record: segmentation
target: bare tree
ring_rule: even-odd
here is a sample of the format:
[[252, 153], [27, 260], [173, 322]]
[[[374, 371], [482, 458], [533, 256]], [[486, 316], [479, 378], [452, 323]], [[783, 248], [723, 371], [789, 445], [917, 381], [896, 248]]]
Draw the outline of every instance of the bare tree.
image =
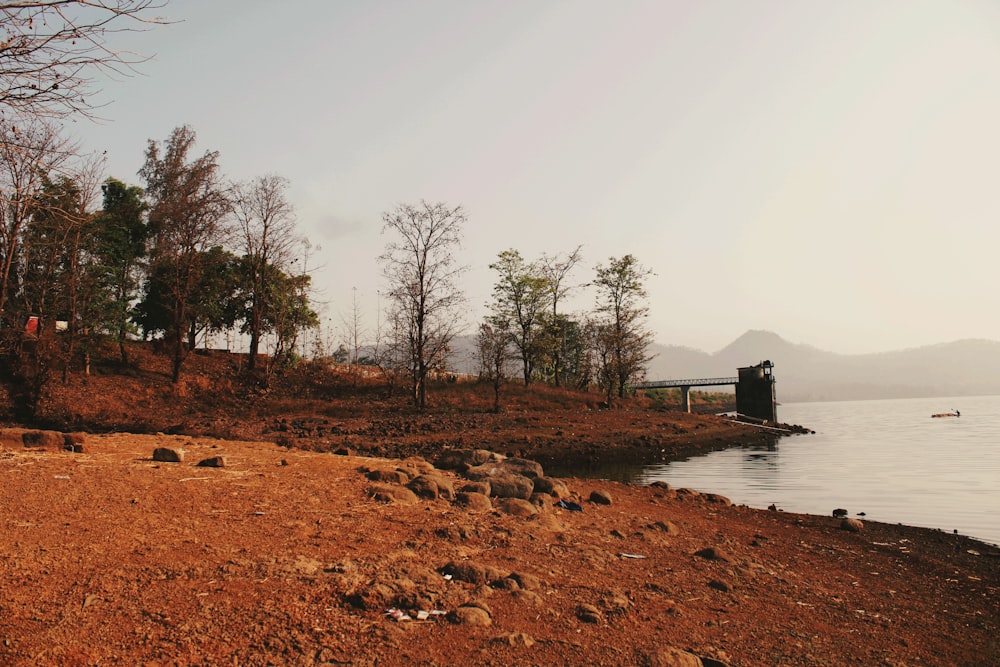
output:
[[114, 76], [126, 75], [145, 58], [112, 47], [106, 40], [115, 33], [140, 30], [149, 25], [164, 23], [164, 19], [151, 15], [166, 3], [155, 0], [26, 0], [0, 3], [0, 113], [6, 121], [17, 121], [33, 117], [62, 117], [75, 114], [91, 115], [95, 107], [91, 97], [95, 92], [94, 74]]
[[603, 316], [602, 326], [597, 326], [598, 355], [604, 357], [603, 372], [610, 386], [608, 393], [610, 398], [613, 390], [620, 397], [624, 397], [628, 384], [642, 375], [649, 360], [648, 347], [652, 340], [652, 333], [646, 327], [645, 322], [649, 311], [644, 301], [647, 295], [644, 282], [653, 273], [641, 265], [630, 253], [618, 259], [610, 258], [607, 266], [597, 265], [596, 270], [597, 276], [594, 282], [597, 292], [597, 312]]
[[426, 384], [429, 371], [443, 362], [450, 342], [457, 332], [460, 316], [459, 307], [466, 301], [457, 281], [466, 268], [455, 263], [454, 251], [461, 246], [462, 228], [466, 221], [465, 211], [459, 206], [452, 208], [445, 204], [422, 201], [416, 205], [401, 205], [383, 215], [383, 233], [390, 232], [394, 237], [387, 245], [380, 259], [388, 286], [387, 294], [393, 303], [393, 309], [401, 318], [400, 333], [404, 336], [410, 365], [413, 405], [422, 411], [426, 406]]
[[541, 273], [547, 281], [551, 306], [551, 316], [546, 327], [546, 336], [552, 364], [551, 370], [554, 383], [558, 388], [561, 384], [562, 369], [567, 339], [567, 318], [561, 316], [558, 309], [559, 302], [573, 288], [565, 283], [573, 268], [582, 260], [582, 246], [578, 246], [564, 257], [543, 255], [539, 263]]
[[189, 126], [180, 126], [173, 131], [163, 147], [151, 139], [148, 144], [145, 163], [139, 173], [147, 185], [146, 190], [149, 201], [149, 227], [152, 239], [151, 260], [163, 281], [164, 303], [158, 305], [167, 311], [169, 319], [168, 340], [171, 345], [173, 360], [172, 377], [174, 382], [178, 382], [182, 363], [193, 346], [193, 340], [185, 348], [185, 334], [196, 330], [191, 310], [202, 275], [209, 249], [224, 242], [229, 231], [224, 223], [231, 206], [222, 187], [217, 161], [218, 152], [209, 152], [188, 162], [197, 135]]
[[494, 393], [494, 400], [493, 411], [499, 413], [501, 409], [500, 390], [507, 376], [507, 365], [511, 357], [510, 345], [511, 341], [510, 323], [506, 320], [494, 318], [488, 318], [480, 324], [477, 340], [476, 355], [480, 363], [480, 374], [481, 378], [490, 382]]
[[287, 274], [294, 248], [302, 241], [296, 233], [294, 210], [286, 195], [289, 182], [284, 177], [268, 175], [234, 185], [231, 192], [233, 211], [239, 227], [239, 244], [242, 252], [248, 301], [246, 327], [250, 335], [248, 369], [254, 370], [272, 289], [269, 279], [275, 268]]
[[348, 314], [340, 313], [343, 336], [349, 347], [349, 356], [348, 360], [353, 382], [356, 386], [358, 379], [358, 367], [360, 350], [362, 342], [362, 338], [365, 334], [363, 326], [362, 317], [357, 297], [357, 287], [352, 289], [352, 298], [351, 309]]
[[18, 317], [8, 312], [7, 304], [12, 292], [16, 292], [20, 277], [17, 271], [23, 237], [28, 226], [44, 200], [39, 197], [48, 175], [61, 169], [74, 154], [76, 148], [63, 138], [55, 127], [45, 121], [35, 120], [17, 129], [5, 124], [0, 124], [0, 315], [10, 326]]

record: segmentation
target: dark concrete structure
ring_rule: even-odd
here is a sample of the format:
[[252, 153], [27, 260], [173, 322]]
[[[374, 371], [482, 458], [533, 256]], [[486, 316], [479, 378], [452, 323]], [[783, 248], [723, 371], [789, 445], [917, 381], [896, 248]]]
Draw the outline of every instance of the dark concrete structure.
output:
[[688, 379], [645, 382], [635, 385], [635, 389], [680, 388], [682, 395], [682, 403], [684, 411], [691, 412], [690, 395], [690, 387], [735, 385], [736, 391], [737, 413], [741, 416], [764, 422], [777, 423], [775, 391], [775, 381], [772, 373], [773, 365], [771, 361], [765, 360], [754, 366], [738, 369], [738, 377]]
[[738, 381], [736, 385], [736, 393], [737, 411], [739, 415], [773, 423], [777, 423], [775, 391], [775, 381], [772, 373], [773, 365], [771, 361], [765, 360], [756, 365], [738, 369]]

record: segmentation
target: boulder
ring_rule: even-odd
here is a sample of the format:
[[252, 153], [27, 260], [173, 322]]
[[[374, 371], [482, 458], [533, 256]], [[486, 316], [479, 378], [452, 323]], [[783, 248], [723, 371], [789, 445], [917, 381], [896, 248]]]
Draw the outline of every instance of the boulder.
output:
[[61, 432], [42, 430], [26, 431], [21, 436], [24, 447], [50, 450], [58, 450], [63, 448], [65, 440], [64, 436]]
[[185, 453], [184, 449], [162, 447], [154, 449], [153, 460], [160, 462], [169, 462], [178, 463], [183, 462]]
[[410, 477], [404, 472], [400, 470], [374, 469], [367, 472], [366, 476], [370, 481], [401, 485], [406, 484], [410, 481]]
[[458, 492], [455, 497], [455, 503], [460, 506], [470, 511], [489, 511], [493, 509], [492, 502], [488, 496], [484, 494], [475, 492]]
[[516, 517], [523, 518], [533, 517], [538, 514], [538, 510], [536, 506], [532, 504], [528, 501], [520, 498], [505, 498], [500, 501], [498, 507], [505, 513]]
[[376, 485], [371, 488], [368, 495], [372, 499], [380, 502], [404, 504], [416, 504], [419, 500], [416, 495], [408, 488], [401, 486]]
[[409, 482], [407, 487], [415, 493], [419, 497], [432, 500], [436, 499], [440, 497], [450, 500], [454, 499], [455, 495], [451, 481], [441, 475], [429, 474], [421, 474]]
[[499, 498], [515, 498], [526, 499], [530, 498], [533, 488], [532, 480], [524, 476], [501, 472], [489, 477], [491, 489], [491, 496]]

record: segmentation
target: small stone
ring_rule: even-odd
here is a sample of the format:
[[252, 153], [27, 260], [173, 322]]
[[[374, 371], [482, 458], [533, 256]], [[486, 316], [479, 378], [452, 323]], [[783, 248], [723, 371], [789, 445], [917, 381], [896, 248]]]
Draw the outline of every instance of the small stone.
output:
[[204, 459], [198, 462], [197, 467], [205, 467], [220, 468], [225, 467], [225, 460], [223, 456], [215, 456], [208, 458]]
[[731, 586], [727, 583], [723, 581], [719, 580], [711, 580], [708, 584], [709, 587], [716, 590], [724, 592], [731, 592]]
[[840, 525], [841, 530], [845, 530], [851, 532], [860, 532], [863, 528], [863, 524], [860, 520], [851, 518], [844, 518]]
[[522, 632], [514, 632], [502, 635], [492, 638], [494, 643], [504, 644], [511, 647], [518, 647], [529, 648], [535, 644], [535, 640], [530, 636]]
[[695, 555], [710, 560], [717, 560], [727, 562], [731, 562], [731, 558], [728, 553], [721, 549], [716, 547], [709, 547], [695, 552]]
[[578, 619], [584, 622], [597, 624], [600, 623], [603, 617], [602, 613], [595, 607], [588, 604], [582, 604], [578, 606], [576, 613]]
[[447, 620], [456, 625], [489, 626], [493, 623], [489, 613], [477, 606], [462, 606], [449, 612], [446, 616]]
[[603, 505], [612, 505], [612, 498], [610, 494], [602, 490], [596, 490], [590, 493], [589, 500], [593, 503]]

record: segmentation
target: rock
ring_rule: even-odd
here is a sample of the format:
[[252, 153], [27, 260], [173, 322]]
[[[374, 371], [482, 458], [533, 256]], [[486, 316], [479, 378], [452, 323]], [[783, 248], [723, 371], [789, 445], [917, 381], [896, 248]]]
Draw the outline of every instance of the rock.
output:
[[541, 582], [535, 575], [523, 572], [514, 572], [509, 575], [509, 577], [517, 582], [522, 590], [537, 590], [541, 588]]
[[500, 572], [495, 568], [491, 566], [483, 566], [470, 561], [463, 561], [459, 562], [451, 561], [440, 569], [441, 574], [450, 575], [454, 581], [460, 581], [476, 585], [481, 585], [488, 584], [501, 578]]
[[520, 498], [503, 498], [498, 506], [504, 513], [521, 518], [527, 518], [532, 517], [538, 514], [538, 509], [528, 501]]
[[400, 486], [374, 486], [369, 492], [369, 497], [380, 502], [406, 504], [416, 504], [419, 500], [417, 497], [410, 489]]
[[533, 479], [544, 476], [544, 472], [542, 467], [538, 462], [520, 458], [507, 458], [498, 464], [504, 471]]
[[852, 532], [859, 532], [864, 528], [863, 524], [860, 520], [851, 518], [844, 518], [840, 525], [840, 529]]
[[528, 478], [520, 475], [516, 475], [508, 473], [499, 473], [489, 478], [491, 489], [491, 496], [499, 498], [513, 498], [528, 499], [532, 493], [533, 487], [532, 481]]
[[393, 484], [398, 484], [402, 485], [406, 484], [410, 481], [410, 477], [405, 472], [398, 470], [375, 469], [367, 472], [366, 477], [372, 481]]
[[73, 433], [64, 434], [63, 450], [76, 453], [84, 453], [84, 442], [87, 435], [78, 431]]
[[436, 499], [440, 497], [450, 500], [454, 499], [455, 495], [452, 483], [446, 478], [440, 475], [428, 474], [421, 474], [411, 480], [407, 486], [419, 497], [432, 500]]
[[491, 486], [489, 481], [483, 480], [484, 481], [470, 482], [466, 483], [459, 488], [459, 492], [478, 493], [487, 496], [491, 496]]
[[661, 531], [671, 536], [679, 535], [680, 531], [678, 527], [670, 521], [658, 521], [649, 525], [649, 528]]
[[516, 580], [510, 577], [505, 577], [494, 582], [490, 585], [499, 590], [505, 590], [509, 591], [520, 590], [520, 586]]
[[848, 516], [848, 509], [838, 508], [832, 511], [832, 516], [836, 518], [842, 518]]
[[589, 499], [592, 503], [603, 505], [612, 505], [612, 497], [608, 492], [601, 490], [596, 490], [591, 492]]
[[512, 647], [518, 647], [529, 648], [535, 644], [535, 640], [530, 636], [522, 632], [512, 632], [512, 633], [500, 635], [491, 640], [493, 643], [502, 644]]
[[724, 496], [717, 494], [713, 493], [709, 493], [704, 496], [707, 501], [710, 502], [724, 505], [725, 506], [731, 506], [732, 504], [731, 500]]
[[348, 447], [340, 447], [333, 450], [332, 453], [339, 456], [347, 456], [351, 457], [356, 456], [356, 451]]
[[577, 607], [576, 614], [577, 618], [583, 622], [596, 624], [600, 623], [603, 618], [602, 613], [594, 606], [587, 604], [582, 604]]
[[489, 497], [481, 493], [471, 492], [458, 492], [455, 497], [455, 503], [460, 506], [465, 508], [470, 511], [480, 512], [481, 511], [489, 511], [493, 509], [492, 502]]
[[155, 449], [153, 453], [153, 460], [160, 462], [170, 462], [179, 463], [184, 461], [185, 450], [173, 448], [160, 447]]
[[670, 487], [668, 483], [661, 480], [657, 480], [649, 484], [649, 486], [665, 490], [670, 490]]
[[535, 592], [521, 589], [519, 590], [515, 590], [511, 593], [511, 597], [519, 602], [521, 602], [535, 606], [542, 606], [543, 602], [542, 598]]
[[719, 580], [712, 580], [707, 584], [710, 588], [724, 592], [729, 592], [732, 590], [731, 586], [727, 583], [723, 581]]
[[216, 456], [208, 458], [199, 461], [197, 464], [198, 467], [207, 467], [220, 468], [225, 467], [225, 460], [223, 456]]
[[549, 507], [552, 501], [552, 497], [547, 494], [534, 492], [528, 499], [528, 502], [540, 509], [545, 509]]
[[462, 470], [471, 467], [480, 466], [486, 463], [501, 460], [503, 457], [487, 450], [478, 449], [476, 450], [447, 450], [441, 453], [435, 461], [434, 465], [438, 468], [446, 470]]
[[447, 620], [456, 625], [489, 626], [493, 623], [490, 616], [485, 610], [475, 606], [462, 606], [449, 612], [446, 616]]
[[54, 431], [37, 430], [35, 431], [26, 431], [21, 435], [23, 447], [56, 450], [62, 449], [65, 441], [64, 434]]
[[709, 560], [717, 560], [727, 562], [731, 562], [731, 558], [727, 552], [717, 547], [709, 547], [696, 552], [695, 555]]
[[569, 497], [570, 493], [568, 488], [562, 480], [546, 477], [537, 477], [533, 479], [534, 492], [546, 494], [557, 499]]
[[653, 653], [647, 655], [646, 663], [651, 667], [703, 667], [703, 662], [699, 657], [693, 654], [674, 647], [664, 647], [656, 649]]

